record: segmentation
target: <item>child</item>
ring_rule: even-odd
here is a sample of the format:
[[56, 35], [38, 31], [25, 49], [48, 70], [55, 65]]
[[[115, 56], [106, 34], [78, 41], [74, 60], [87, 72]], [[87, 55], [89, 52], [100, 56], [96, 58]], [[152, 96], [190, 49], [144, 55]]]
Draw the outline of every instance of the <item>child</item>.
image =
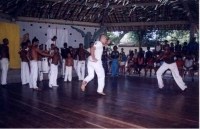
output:
[[[52, 88], [52, 86], [58, 86], [57, 83], [58, 69], [58, 61], [61, 61], [60, 58], [59, 50], [56, 46], [54, 49], [54, 53], [52, 59], [51, 67], [50, 70], [51, 68], [49, 82], [49, 87]], [[62, 64], [61, 62], [60, 64]]]
[[28, 84], [29, 82], [29, 73], [30, 75], [29, 70], [28, 61], [29, 61], [27, 57], [28, 51], [26, 51], [27, 47], [27, 43], [25, 42], [24, 42], [20, 45], [22, 46], [22, 50], [19, 52], [21, 60], [21, 77], [22, 85]]
[[125, 64], [127, 60], [127, 58], [124, 52], [123, 52], [121, 57], [121, 61], [120, 66], [121, 69], [120, 72], [121, 70], [124, 75], [125, 73]]
[[67, 57], [65, 62], [67, 63], [65, 63], [66, 69], [64, 81], [66, 82], [68, 80], [70, 83], [72, 80], [72, 69], [74, 64], [73, 63], [73, 59], [70, 52], [69, 54], [68, 52]]

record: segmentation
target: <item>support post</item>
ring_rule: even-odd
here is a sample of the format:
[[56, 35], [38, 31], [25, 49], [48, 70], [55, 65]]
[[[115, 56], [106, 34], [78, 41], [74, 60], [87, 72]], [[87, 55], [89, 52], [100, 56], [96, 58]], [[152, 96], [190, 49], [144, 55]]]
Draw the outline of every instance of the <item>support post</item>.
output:
[[191, 23], [190, 28], [190, 40], [194, 37], [195, 31], [195, 24], [193, 23]]

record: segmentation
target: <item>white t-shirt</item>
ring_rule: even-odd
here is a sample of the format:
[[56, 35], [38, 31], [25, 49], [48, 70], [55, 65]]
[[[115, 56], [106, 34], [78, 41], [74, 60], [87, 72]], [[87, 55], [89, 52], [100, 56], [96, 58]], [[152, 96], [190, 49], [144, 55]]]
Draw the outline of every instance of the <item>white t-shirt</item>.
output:
[[[94, 46], [96, 49], [94, 50], [94, 54], [95, 58], [99, 61], [97, 62], [101, 61], [101, 59], [103, 51], [103, 45], [100, 41], [96, 41], [94, 44]], [[89, 56], [89, 60], [92, 61], [93, 61], [91, 56]]]
[[160, 51], [161, 49], [161, 45], [156, 45], [156, 49], [155, 47], [156, 51]]
[[193, 59], [188, 60], [187, 58], [185, 61], [185, 65], [187, 68], [192, 66], [193, 62]]
[[47, 39], [46, 45], [48, 47], [46, 47], [48, 51], [51, 47], [51, 44], [55, 44], [55, 41], [53, 41], [50, 39], [48, 41]]

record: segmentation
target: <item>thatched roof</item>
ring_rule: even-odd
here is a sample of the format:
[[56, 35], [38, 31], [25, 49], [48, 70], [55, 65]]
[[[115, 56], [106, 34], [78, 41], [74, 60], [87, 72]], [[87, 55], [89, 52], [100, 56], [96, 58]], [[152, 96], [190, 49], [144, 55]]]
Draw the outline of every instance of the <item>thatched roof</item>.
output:
[[54, 19], [63, 20], [67, 22], [68, 21], [79, 23], [88, 26], [92, 23], [91, 26], [99, 26], [103, 25], [107, 26], [109, 31], [118, 30], [128, 31], [142, 29], [176, 29], [180, 30], [189, 29], [190, 23], [194, 23], [198, 26], [199, 14], [199, 0], [0, 0], [0, 10], [1, 14], [8, 14], [13, 17], [19, 20], [26, 20], [28, 17], [35, 18], [38, 20], [47, 19], [43, 22], [52, 22], [48, 19]]

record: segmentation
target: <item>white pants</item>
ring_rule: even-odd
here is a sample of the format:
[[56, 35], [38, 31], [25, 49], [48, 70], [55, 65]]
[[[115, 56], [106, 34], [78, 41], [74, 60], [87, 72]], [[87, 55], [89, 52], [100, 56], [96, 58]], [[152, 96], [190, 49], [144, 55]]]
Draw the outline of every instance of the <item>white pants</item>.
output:
[[78, 60], [74, 60], [74, 68], [77, 74], [77, 72]]
[[178, 68], [177, 67], [176, 62], [171, 64], [168, 64], [164, 62], [160, 67], [157, 72], [156, 75], [157, 73], [157, 77], [159, 88], [163, 88], [164, 86], [162, 78], [162, 74], [168, 69], [170, 69], [175, 80], [178, 86], [183, 90], [186, 88], [187, 88], [187, 87], [183, 81], [180, 75], [179, 74]]
[[49, 87], [56, 86], [57, 86], [57, 82], [58, 70], [58, 65], [51, 64], [50, 68], [51, 66], [50, 70], [51, 68], [50, 74], [49, 83]]
[[7, 83], [7, 75], [9, 63], [7, 58], [2, 58], [1, 63], [2, 72], [1, 79], [1, 83], [2, 85], [6, 85]]
[[31, 79], [29, 83], [31, 89], [32, 88], [38, 88], [37, 85], [38, 71], [38, 66], [37, 61], [33, 60], [30, 61], [31, 73]]
[[39, 81], [42, 81], [43, 79], [43, 74], [42, 65], [42, 61], [41, 61], [36, 62], [38, 63], [38, 71]]
[[64, 81], [68, 81], [67, 80], [71, 82], [72, 78], [72, 66], [66, 66], [66, 69]]
[[21, 77], [22, 85], [29, 83], [29, 75], [30, 77], [29, 69], [28, 62], [21, 62]]
[[97, 92], [103, 92], [103, 91], [105, 84], [105, 73], [103, 68], [102, 63], [101, 61], [96, 62], [88, 61], [88, 66], [87, 64], [88, 72], [88, 76], [83, 80], [88, 83], [89, 82], [94, 78], [94, 71], [96, 72], [98, 80], [98, 87]]
[[65, 74], [65, 61], [66, 63], [65, 59], [61, 60], [63, 61], [62, 64], [62, 68], [61, 75], [64, 76]]
[[85, 61], [78, 61], [77, 71], [78, 77], [79, 80], [83, 80], [85, 76]]

